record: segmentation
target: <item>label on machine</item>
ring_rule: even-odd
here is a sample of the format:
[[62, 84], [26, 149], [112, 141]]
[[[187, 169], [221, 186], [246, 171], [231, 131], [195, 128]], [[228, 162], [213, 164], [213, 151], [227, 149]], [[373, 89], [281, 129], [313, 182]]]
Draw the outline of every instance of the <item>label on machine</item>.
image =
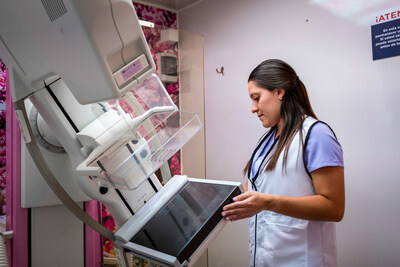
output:
[[136, 75], [141, 72], [146, 68], [149, 66], [148, 62], [146, 59], [145, 55], [142, 55], [137, 58], [119, 70], [115, 73], [114, 74], [114, 78], [118, 86], [120, 87], [125, 83], [130, 80]]
[[23, 113], [21, 110], [15, 110], [16, 118], [17, 118], [17, 122], [21, 131], [21, 134], [23, 138], [25, 143], [30, 143], [31, 141], [31, 137], [28, 130], [28, 127], [24, 118]]

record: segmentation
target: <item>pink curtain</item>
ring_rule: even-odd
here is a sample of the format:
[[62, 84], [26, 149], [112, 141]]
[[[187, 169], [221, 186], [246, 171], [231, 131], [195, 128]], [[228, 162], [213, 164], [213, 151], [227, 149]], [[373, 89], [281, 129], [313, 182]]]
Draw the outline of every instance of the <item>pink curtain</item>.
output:
[[[101, 267], [102, 255], [101, 250], [102, 250], [102, 246], [101, 242], [100, 235], [89, 227], [85, 225], [85, 267]], [[99, 221], [100, 216], [99, 207], [99, 202], [95, 201], [89, 201], [85, 203], [85, 209], [88, 214], [93, 218]]]
[[28, 209], [21, 208], [21, 135], [16, 118], [11, 98], [9, 75], [8, 71], [6, 71], [6, 105], [7, 109], [6, 114], [6, 183], [6, 228], [13, 231], [13, 239], [8, 241], [7, 242], [7, 250], [10, 266], [21, 267], [28, 266]]

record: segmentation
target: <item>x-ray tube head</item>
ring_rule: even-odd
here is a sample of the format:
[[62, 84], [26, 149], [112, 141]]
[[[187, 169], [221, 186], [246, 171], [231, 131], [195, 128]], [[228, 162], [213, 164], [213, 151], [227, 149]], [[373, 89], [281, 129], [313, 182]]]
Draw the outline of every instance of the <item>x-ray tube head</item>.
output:
[[12, 78], [19, 83], [19, 87], [23, 87], [27, 90], [13, 95], [14, 102], [44, 87], [48, 81], [61, 77], [80, 104], [92, 103], [120, 97], [151, 75], [155, 69], [155, 65], [131, 1], [127, 0], [65, 0], [43, 1], [17, 0], [5, 0], [1, 2], [0, 17], [0, 24], [8, 27], [0, 27], [0, 51], [2, 58], [10, 69]]

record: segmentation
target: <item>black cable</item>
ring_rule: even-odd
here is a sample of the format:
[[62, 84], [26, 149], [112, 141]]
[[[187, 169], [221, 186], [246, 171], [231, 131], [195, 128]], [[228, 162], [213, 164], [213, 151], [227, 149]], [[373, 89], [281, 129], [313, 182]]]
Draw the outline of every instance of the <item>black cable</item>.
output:
[[253, 266], [256, 267], [256, 253], [257, 243], [256, 245], [257, 239], [257, 222], [258, 214], [256, 214], [255, 217], [255, 231], [254, 246], [254, 253], [253, 262]]

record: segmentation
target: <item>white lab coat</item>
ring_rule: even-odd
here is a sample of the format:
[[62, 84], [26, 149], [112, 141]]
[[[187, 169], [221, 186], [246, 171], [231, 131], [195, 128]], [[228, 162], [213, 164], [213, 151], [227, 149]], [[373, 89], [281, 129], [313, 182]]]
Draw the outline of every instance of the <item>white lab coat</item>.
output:
[[[250, 266], [259, 267], [269, 266], [284, 267], [300, 267], [304, 266], [327, 267], [337, 266], [336, 251], [336, 242], [335, 225], [333, 222], [311, 221], [299, 219], [283, 215], [270, 211], [262, 211], [257, 215], [250, 218], [249, 225], [250, 245], [249, 249], [250, 253]], [[264, 193], [287, 196], [301, 196], [314, 195], [315, 192], [312, 181], [305, 168], [303, 158], [303, 147], [301, 146], [299, 133], [297, 133], [294, 138], [290, 146], [287, 159], [287, 168], [282, 171], [283, 153], [281, 153], [274, 170], [266, 172], [262, 170], [253, 185], [249, 180], [249, 191], [255, 190]], [[316, 120], [308, 116], [303, 123], [303, 141], [305, 140], [307, 133], [311, 126]], [[268, 156], [272, 155], [274, 148]]]

